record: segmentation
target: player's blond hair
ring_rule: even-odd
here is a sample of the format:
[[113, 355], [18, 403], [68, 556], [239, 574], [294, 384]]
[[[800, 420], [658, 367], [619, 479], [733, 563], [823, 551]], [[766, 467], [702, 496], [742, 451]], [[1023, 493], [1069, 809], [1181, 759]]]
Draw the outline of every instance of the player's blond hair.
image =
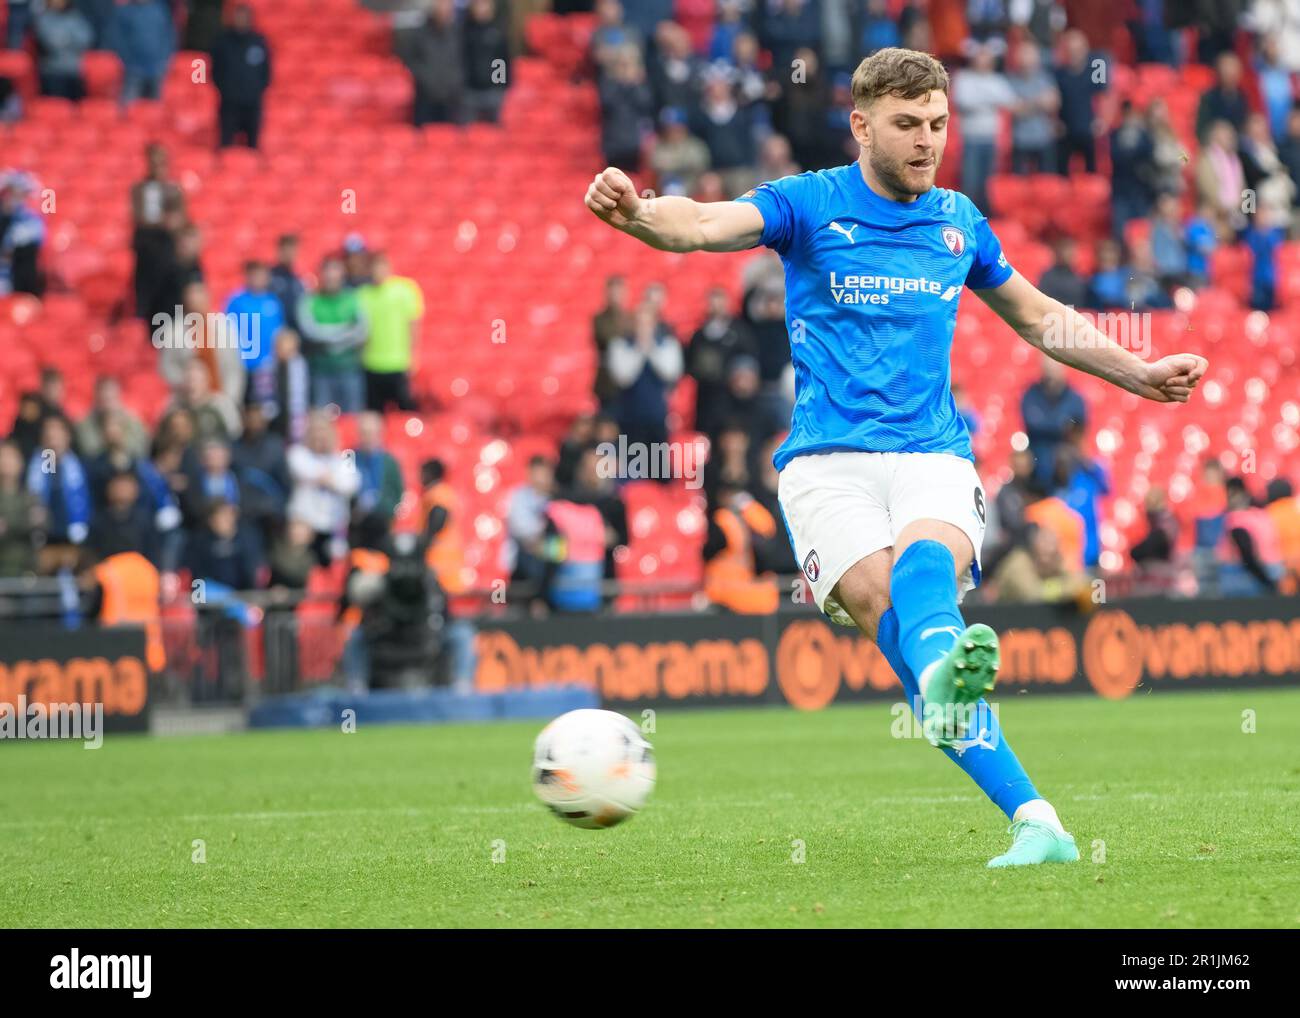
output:
[[934, 91], [948, 92], [949, 76], [942, 64], [932, 56], [924, 52], [896, 47], [890, 47], [879, 50], [863, 60], [854, 72], [852, 79], [852, 97], [855, 109], [865, 112], [878, 98], [889, 95], [904, 99], [913, 99]]

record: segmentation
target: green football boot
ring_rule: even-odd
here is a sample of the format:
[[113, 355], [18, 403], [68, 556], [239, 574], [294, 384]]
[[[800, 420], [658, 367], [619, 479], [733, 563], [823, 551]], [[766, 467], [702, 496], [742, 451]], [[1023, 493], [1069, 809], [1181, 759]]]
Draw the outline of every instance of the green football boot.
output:
[[965, 738], [965, 719], [973, 715], [975, 702], [993, 689], [1000, 662], [997, 632], [987, 625], [979, 623], [967, 627], [944, 658], [933, 666], [924, 690], [922, 731], [933, 746], [952, 747], [956, 742]]
[[988, 869], [1039, 864], [1047, 862], [1073, 862], [1081, 858], [1072, 834], [1057, 831], [1050, 825], [1036, 820], [1026, 819], [1012, 823], [1008, 830], [1013, 836], [1013, 844], [1007, 852], [992, 859], [987, 864]]

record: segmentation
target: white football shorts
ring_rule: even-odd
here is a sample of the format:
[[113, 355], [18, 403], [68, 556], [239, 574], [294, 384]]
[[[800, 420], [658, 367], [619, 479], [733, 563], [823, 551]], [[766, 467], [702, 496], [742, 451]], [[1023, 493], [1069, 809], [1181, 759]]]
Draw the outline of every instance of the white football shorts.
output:
[[933, 519], [951, 523], [967, 534], [975, 551], [974, 562], [958, 580], [958, 598], [980, 583], [980, 553], [986, 521], [985, 493], [972, 461], [953, 454], [837, 451], [795, 456], [779, 474], [778, 497], [793, 548], [819, 608], [835, 622], [853, 627], [852, 619], [830, 594], [845, 572], [864, 557], [882, 549], [893, 547], [905, 526], [919, 519]]

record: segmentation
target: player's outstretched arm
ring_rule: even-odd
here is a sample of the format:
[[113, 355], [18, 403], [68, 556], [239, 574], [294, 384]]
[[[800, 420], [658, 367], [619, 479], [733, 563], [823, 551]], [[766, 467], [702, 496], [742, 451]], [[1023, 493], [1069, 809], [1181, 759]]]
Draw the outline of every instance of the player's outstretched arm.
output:
[[1111, 339], [1075, 310], [1045, 295], [1016, 271], [1005, 283], [993, 289], [976, 291], [977, 295], [1024, 339], [1056, 360], [1094, 375], [1145, 398], [1160, 402], [1186, 402], [1209, 366], [1206, 359], [1194, 354], [1175, 354], [1150, 362], [1145, 361]]
[[611, 167], [596, 175], [586, 194], [586, 206], [603, 221], [657, 249], [676, 252], [703, 251], [738, 251], [753, 247], [761, 240], [764, 224], [762, 215], [754, 205], [737, 202], [700, 203], [681, 196], [641, 197], [628, 176], [621, 170]]

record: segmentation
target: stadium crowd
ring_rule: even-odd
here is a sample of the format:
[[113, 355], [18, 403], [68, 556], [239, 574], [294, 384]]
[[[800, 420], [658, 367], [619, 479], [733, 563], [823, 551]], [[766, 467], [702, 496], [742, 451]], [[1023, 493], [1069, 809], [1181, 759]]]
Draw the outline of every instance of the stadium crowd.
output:
[[[865, 53], [898, 44], [934, 51], [950, 65], [961, 133], [959, 186], [992, 214], [991, 178], [1003, 161], [1018, 173], [1109, 172], [1111, 228], [1088, 252], [1068, 234], [1051, 237], [1055, 260], [1039, 281], [1046, 292], [1078, 308], [1166, 309], [1179, 288], [1203, 286], [1216, 248], [1242, 244], [1252, 253], [1251, 306], [1266, 311], [1276, 303], [1276, 248], [1294, 231], [1300, 176], [1300, 13], [1287, 2], [1098, 5], [1044, 0], [866, 0], [602, 0], [555, 4], [556, 9], [595, 11], [587, 72], [598, 84], [603, 155], [663, 192], [722, 200], [774, 177], [849, 161], [849, 73]], [[173, 400], [152, 432], [124, 406], [115, 380], [100, 379], [90, 414], [74, 422], [64, 410], [64, 378], [48, 368], [37, 391], [24, 394], [0, 456], [0, 577], [73, 572], [103, 588], [102, 562], [133, 552], [157, 569], [164, 592], [181, 572], [217, 591], [304, 592], [317, 566], [372, 572], [397, 517], [415, 510], [429, 568], [457, 614], [473, 613], [459, 574], [456, 500], [439, 459], [423, 463], [419, 507], [404, 506], [401, 468], [384, 445], [384, 412], [419, 409], [413, 393], [424, 293], [357, 233], [306, 272], [292, 234], [247, 260], [243, 287], [231, 294], [211, 294], [202, 265], [210, 238], [192, 223], [163, 140], [149, 146], [147, 174], [131, 190], [134, 313], [148, 323]], [[800, 572], [780, 521], [771, 456], [788, 423], [794, 388], [780, 260], [766, 252], [746, 264], [738, 303], [724, 288], [710, 291], [689, 337], [668, 325], [671, 286], [655, 283], [633, 298], [627, 279], [611, 275], [591, 329], [597, 364], [591, 413], [576, 417], [555, 457], [537, 455], [509, 501], [505, 568], [534, 611], [594, 611], [607, 606], [629, 525], [623, 485], [642, 477], [613, 463], [613, 446], [668, 442], [671, 397], [682, 378], [694, 380], [693, 429], [707, 440], [704, 590], [713, 603], [742, 613], [774, 610], [781, 577]], [[1107, 473], [1087, 448], [1087, 410], [1057, 364], [1045, 360], [1042, 379], [1023, 394], [1024, 442], [990, 505], [985, 595], [1014, 602], [1086, 599], [1099, 564], [1100, 500], [1108, 493]], [[155, 95], [177, 43], [212, 53], [221, 144], [257, 144], [273, 54], [246, 7], [194, 0], [181, 30], [163, 0], [8, 0], [7, 44], [36, 44], [44, 94], [77, 99], [82, 55], [92, 47], [116, 49], [126, 68], [122, 102]], [[1196, 495], [1176, 514], [1160, 487], [1147, 493], [1146, 529], [1132, 545], [1133, 567], [1155, 578], [1189, 547], [1200, 589], [1229, 595], [1293, 589], [1300, 560], [1300, 504], [1285, 477], [1260, 490], [1208, 459]], [[397, 4], [392, 44], [415, 84], [414, 123], [497, 121], [512, 54], [505, 13], [491, 0]], [[1115, 107], [1105, 101], [1117, 24], [1143, 62], [1213, 67], [1195, 114], [1200, 153], [1190, 168], [1163, 98]], [[0, 181], [0, 291], [41, 293], [43, 229], [31, 176], [14, 170]], [[340, 449], [338, 415], [355, 415], [356, 441]], [[953, 394], [973, 432], [980, 417], [960, 390]]]

